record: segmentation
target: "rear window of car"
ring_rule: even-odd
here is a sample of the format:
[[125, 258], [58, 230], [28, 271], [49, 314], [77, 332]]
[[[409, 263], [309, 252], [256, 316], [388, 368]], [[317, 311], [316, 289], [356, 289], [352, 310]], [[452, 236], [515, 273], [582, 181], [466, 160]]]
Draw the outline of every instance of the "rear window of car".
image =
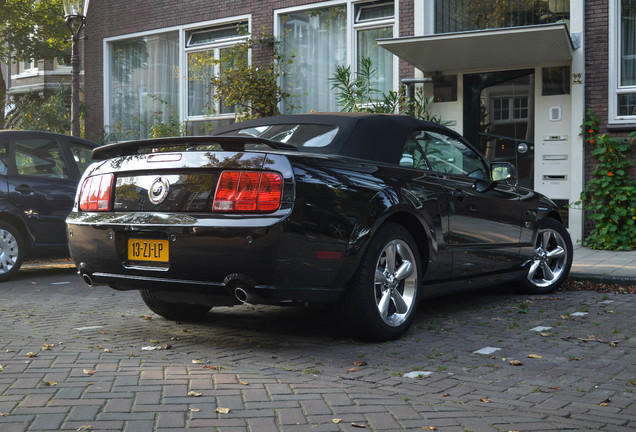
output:
[[238, 129], [224, 133], [228, 135], [246, 136], [257, 137], [292, 145], [300, 150], [304, 148], [311, 149], [325, 147], [332, 143], [338, 132], [339, 128], [333, 125], [311, 124], [279, 124], [275, 125], [266, 125], [248, 128]]

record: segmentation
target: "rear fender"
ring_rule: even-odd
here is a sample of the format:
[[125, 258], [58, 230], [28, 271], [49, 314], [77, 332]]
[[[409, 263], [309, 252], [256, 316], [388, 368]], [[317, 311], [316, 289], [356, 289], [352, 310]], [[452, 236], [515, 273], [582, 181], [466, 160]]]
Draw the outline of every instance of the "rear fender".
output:
[[431, 225], [418, 214], [407, 202], [401, 201], [394, 190], [386, 188], [380, 191], [371, 199], [353, 230], [346, 255], [350, 262], [343, 268], [346, 274], [340, 274], [340, 280], [349, 281], [356, 271], [370, 240], [383, 225], [389, 222], [397, 223], [408, 229], [418, 245], [422, 265], [428, 262], [432, 235]]

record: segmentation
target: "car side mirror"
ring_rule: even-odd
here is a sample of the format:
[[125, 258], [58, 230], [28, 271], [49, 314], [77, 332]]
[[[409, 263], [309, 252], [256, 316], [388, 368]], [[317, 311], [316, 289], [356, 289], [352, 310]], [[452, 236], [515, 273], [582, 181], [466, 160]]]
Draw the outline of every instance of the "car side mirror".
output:
[[493, 181], [501, 181], [516, 177], [516, 169], [514, 165], [508, 162], [494, 162], [491, 166], [491, 177]]

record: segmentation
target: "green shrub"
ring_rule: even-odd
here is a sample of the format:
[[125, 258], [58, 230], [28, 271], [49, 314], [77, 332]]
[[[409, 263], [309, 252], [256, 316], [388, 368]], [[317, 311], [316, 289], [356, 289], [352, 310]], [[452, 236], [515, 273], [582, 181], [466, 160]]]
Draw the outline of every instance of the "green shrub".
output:
[[581, 200], [574, 204], [579, 204], [587, 211], [586, 215], [593, 221], [593, 227], [588, 236], [584, 239], [583, 244], [594, 249], [619, 250], [631, 250], [636, 249], [636, 182], [631, 178], [630, 171], [633, 164], [628, 157], [636, 142], [636, 132], [630, 133], [628, 137], [619, 138], [598, 133], [599, 119], [592, 110], [588, 110], [587, 117], [582, 127], [586, 145], [593, 146], [592, 155], [597, 158], [598, 162], [592, 173], [592, 177], [587, 183], [581, 195]]

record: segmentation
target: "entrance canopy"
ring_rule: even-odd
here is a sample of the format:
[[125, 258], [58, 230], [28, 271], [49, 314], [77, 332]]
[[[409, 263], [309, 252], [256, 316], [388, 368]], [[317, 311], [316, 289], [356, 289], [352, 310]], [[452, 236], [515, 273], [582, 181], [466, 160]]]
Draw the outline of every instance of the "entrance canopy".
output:
[[378, 40], [379, 45], [425, 73], [453, 71], [464, 71], [490, 69], [514, 69], [545, 64], [569, 63], [572, 59], [572, 52], [575, 48], [565, 23], [545, 25], [452, 33]]

